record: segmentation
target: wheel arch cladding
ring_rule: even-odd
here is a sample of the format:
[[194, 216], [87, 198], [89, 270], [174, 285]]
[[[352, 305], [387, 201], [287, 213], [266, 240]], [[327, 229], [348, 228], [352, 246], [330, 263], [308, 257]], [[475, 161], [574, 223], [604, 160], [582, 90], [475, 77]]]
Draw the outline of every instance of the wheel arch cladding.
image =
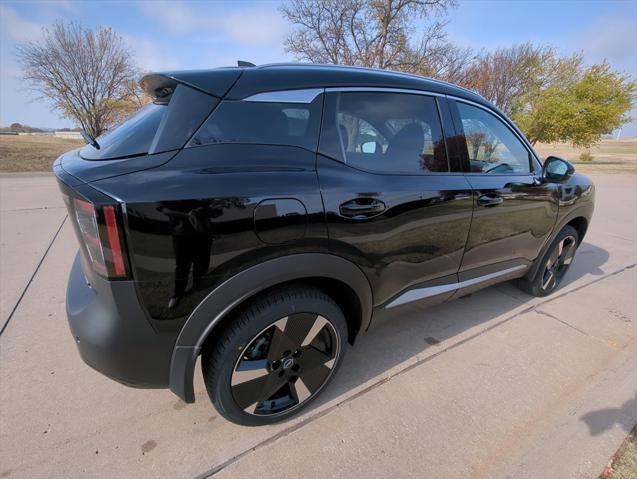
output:
[[593, 212], [593, 204], [587, 204], [570, 212], [558, 221], [552, 233], [525, 276], [526, 278], [531, 279], [536, 275], [539, 269], [540, 265], [539, 259], [543, 257], [555, 238], [565, 226], [569, 225], [576, 229], [578, 233], [578, 243], [581, 244], [588, 228]]
[[323, 290], [334, 299], [343, 311], [348, 321], [349, 339], [352, 343], [358, 331], [366, 329], [371, 321], [373, 300], [371, 287], [365, 275], [356, 265], [345, 259], [335, 255], [316, 253], [290, 255], [270, 260], [242, 271], [217, 287], [200, 303], [187, 320], [178, 337], [173, 352], [170, 368], [170, 389], [186, 402], [194, 402], [193, 378], [196, 360], [204, 342], [223, 326], [223, 321], [240, 305], [256, 295], [281, 284], [299, 281], [311, 284]]
[[578, 233], [578, 240], [580, 244], [583, 240], [588, 228], [588, 219], [583, 216], [579, 216], [570, 220], [567, 224], [573, 227]]

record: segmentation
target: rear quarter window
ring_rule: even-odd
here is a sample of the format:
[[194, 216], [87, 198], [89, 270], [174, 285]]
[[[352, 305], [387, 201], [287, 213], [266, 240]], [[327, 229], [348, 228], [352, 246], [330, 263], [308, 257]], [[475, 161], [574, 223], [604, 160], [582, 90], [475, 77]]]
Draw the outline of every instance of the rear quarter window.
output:
[[318, 95], [311, 103], [297, 103], [281, 102], [234, 100], [223, 101], [190, 141], [189, 146], [195, 146], [218, 143], [270, 144], [275, 145], [297, 146], [313, 151], [317, 148], [322, 102], [322, 95]]

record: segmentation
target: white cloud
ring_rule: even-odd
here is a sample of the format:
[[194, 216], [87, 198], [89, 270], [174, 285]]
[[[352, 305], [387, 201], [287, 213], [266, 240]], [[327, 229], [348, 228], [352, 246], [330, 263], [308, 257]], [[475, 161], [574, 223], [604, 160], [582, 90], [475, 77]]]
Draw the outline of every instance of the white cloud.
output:
[[179, 59], [175, 56], [167, 53], [167, 49], [163, 47], [158, 41], [154, 41], [147, 38], [131, 35], [123, 34], [122, 37], [127, 45], [131, 48], [136, 63], [144, 72], [173, 70], [181, 68]]
[[143, 14], [147, 16], [149, 19], [157, 21], [173, 33], [186, 33], [194, 31], [202, 27], [203, 19], [195, 14], [186, 4], [181, 1], [150, 1], [146, 0], [141, 2], [140, 6]]
[[25, 20], [19, 17], [15, 11], [5, 6], [0, 6], [0, 31], [14, 41], [19, 42], [33, 41], [39, 39], [42, 34], [42, 25], [37, 23]]
[[251, 46], [260, 46], [277, 45], [281, 43], [282, 34], [286, 28], [282, 18], [276, 13], [270, 10], [258, 9], [244, 10], [236, 10], [232, 12], [224, 12], [214, 15], [194, 11], [182, 1], [168, 2], [158, 0], [154, 2], [144, 1], [140, 4], [141, 11], [148, 18], [161, 24], [172, 34], [203, 33], [216, 35], [225, 34], [240, 45]]
[[224, 20], [224, 30], [235, 40], [242, 44], [250, 46], [258, 46], [280, 44], [282, 39], [282, 35], [286, 27], [281, 17], [274, 13], [266, 11], [254, 11], [249, 13], [245, 12], [239, 13], [233, 13], [226, 16]]

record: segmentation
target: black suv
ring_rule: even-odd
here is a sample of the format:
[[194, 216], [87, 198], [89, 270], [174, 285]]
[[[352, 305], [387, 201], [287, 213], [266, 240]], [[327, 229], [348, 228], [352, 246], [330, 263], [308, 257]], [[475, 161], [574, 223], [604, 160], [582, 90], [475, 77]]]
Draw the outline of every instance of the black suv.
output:
[[288, 64], [149, 74], [140, 83], [155, 100], [121, 125], [82, 148], [62, 155], [53, 166], [81, 246], [70, 275], [67, 297], [68, 318], [81, 355], [89, 365], [119, 382], [136, 387], [168, 388], [187, 403], [194, 402], [193, 373], [199, 355], [209, 397], [222, 415], [238, 424], [257, 425], [283, 420], [304, 407], [325, 387], [342, 361], [347, 346], [381, 314], [400, 315], [403, 305], [440, 303], [512, 278], [534, 296], [548, 295], [558, 286], [586, 232], [593, 211], [594, 185], [565, 161], [551, 156], [542, 164], [526, 139], [507, 117], [479, 95], [453, 85], [413, 75], [351, 67]]

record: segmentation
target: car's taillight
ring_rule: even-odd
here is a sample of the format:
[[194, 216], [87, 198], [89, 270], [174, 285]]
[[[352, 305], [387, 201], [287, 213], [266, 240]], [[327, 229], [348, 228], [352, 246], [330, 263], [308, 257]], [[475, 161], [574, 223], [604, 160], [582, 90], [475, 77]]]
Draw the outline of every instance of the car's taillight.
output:
[[126, 275], [126, 271], [123, 256], [119, 235], [116, 215], [114, 206], [104, 206], [103, 210], [107, 232], [108, 241], [111, 251], [114, 271], [116, 276], [121, 277]]
[[91, 203], [74, 197], [73, 201], [76, 221], [90, 261], [92, 266], [97, 273], [108, 278], [122, 278], [127, 276], [127, 272], [117, 216], [116, 206], [108, 206], [96, 207]]

